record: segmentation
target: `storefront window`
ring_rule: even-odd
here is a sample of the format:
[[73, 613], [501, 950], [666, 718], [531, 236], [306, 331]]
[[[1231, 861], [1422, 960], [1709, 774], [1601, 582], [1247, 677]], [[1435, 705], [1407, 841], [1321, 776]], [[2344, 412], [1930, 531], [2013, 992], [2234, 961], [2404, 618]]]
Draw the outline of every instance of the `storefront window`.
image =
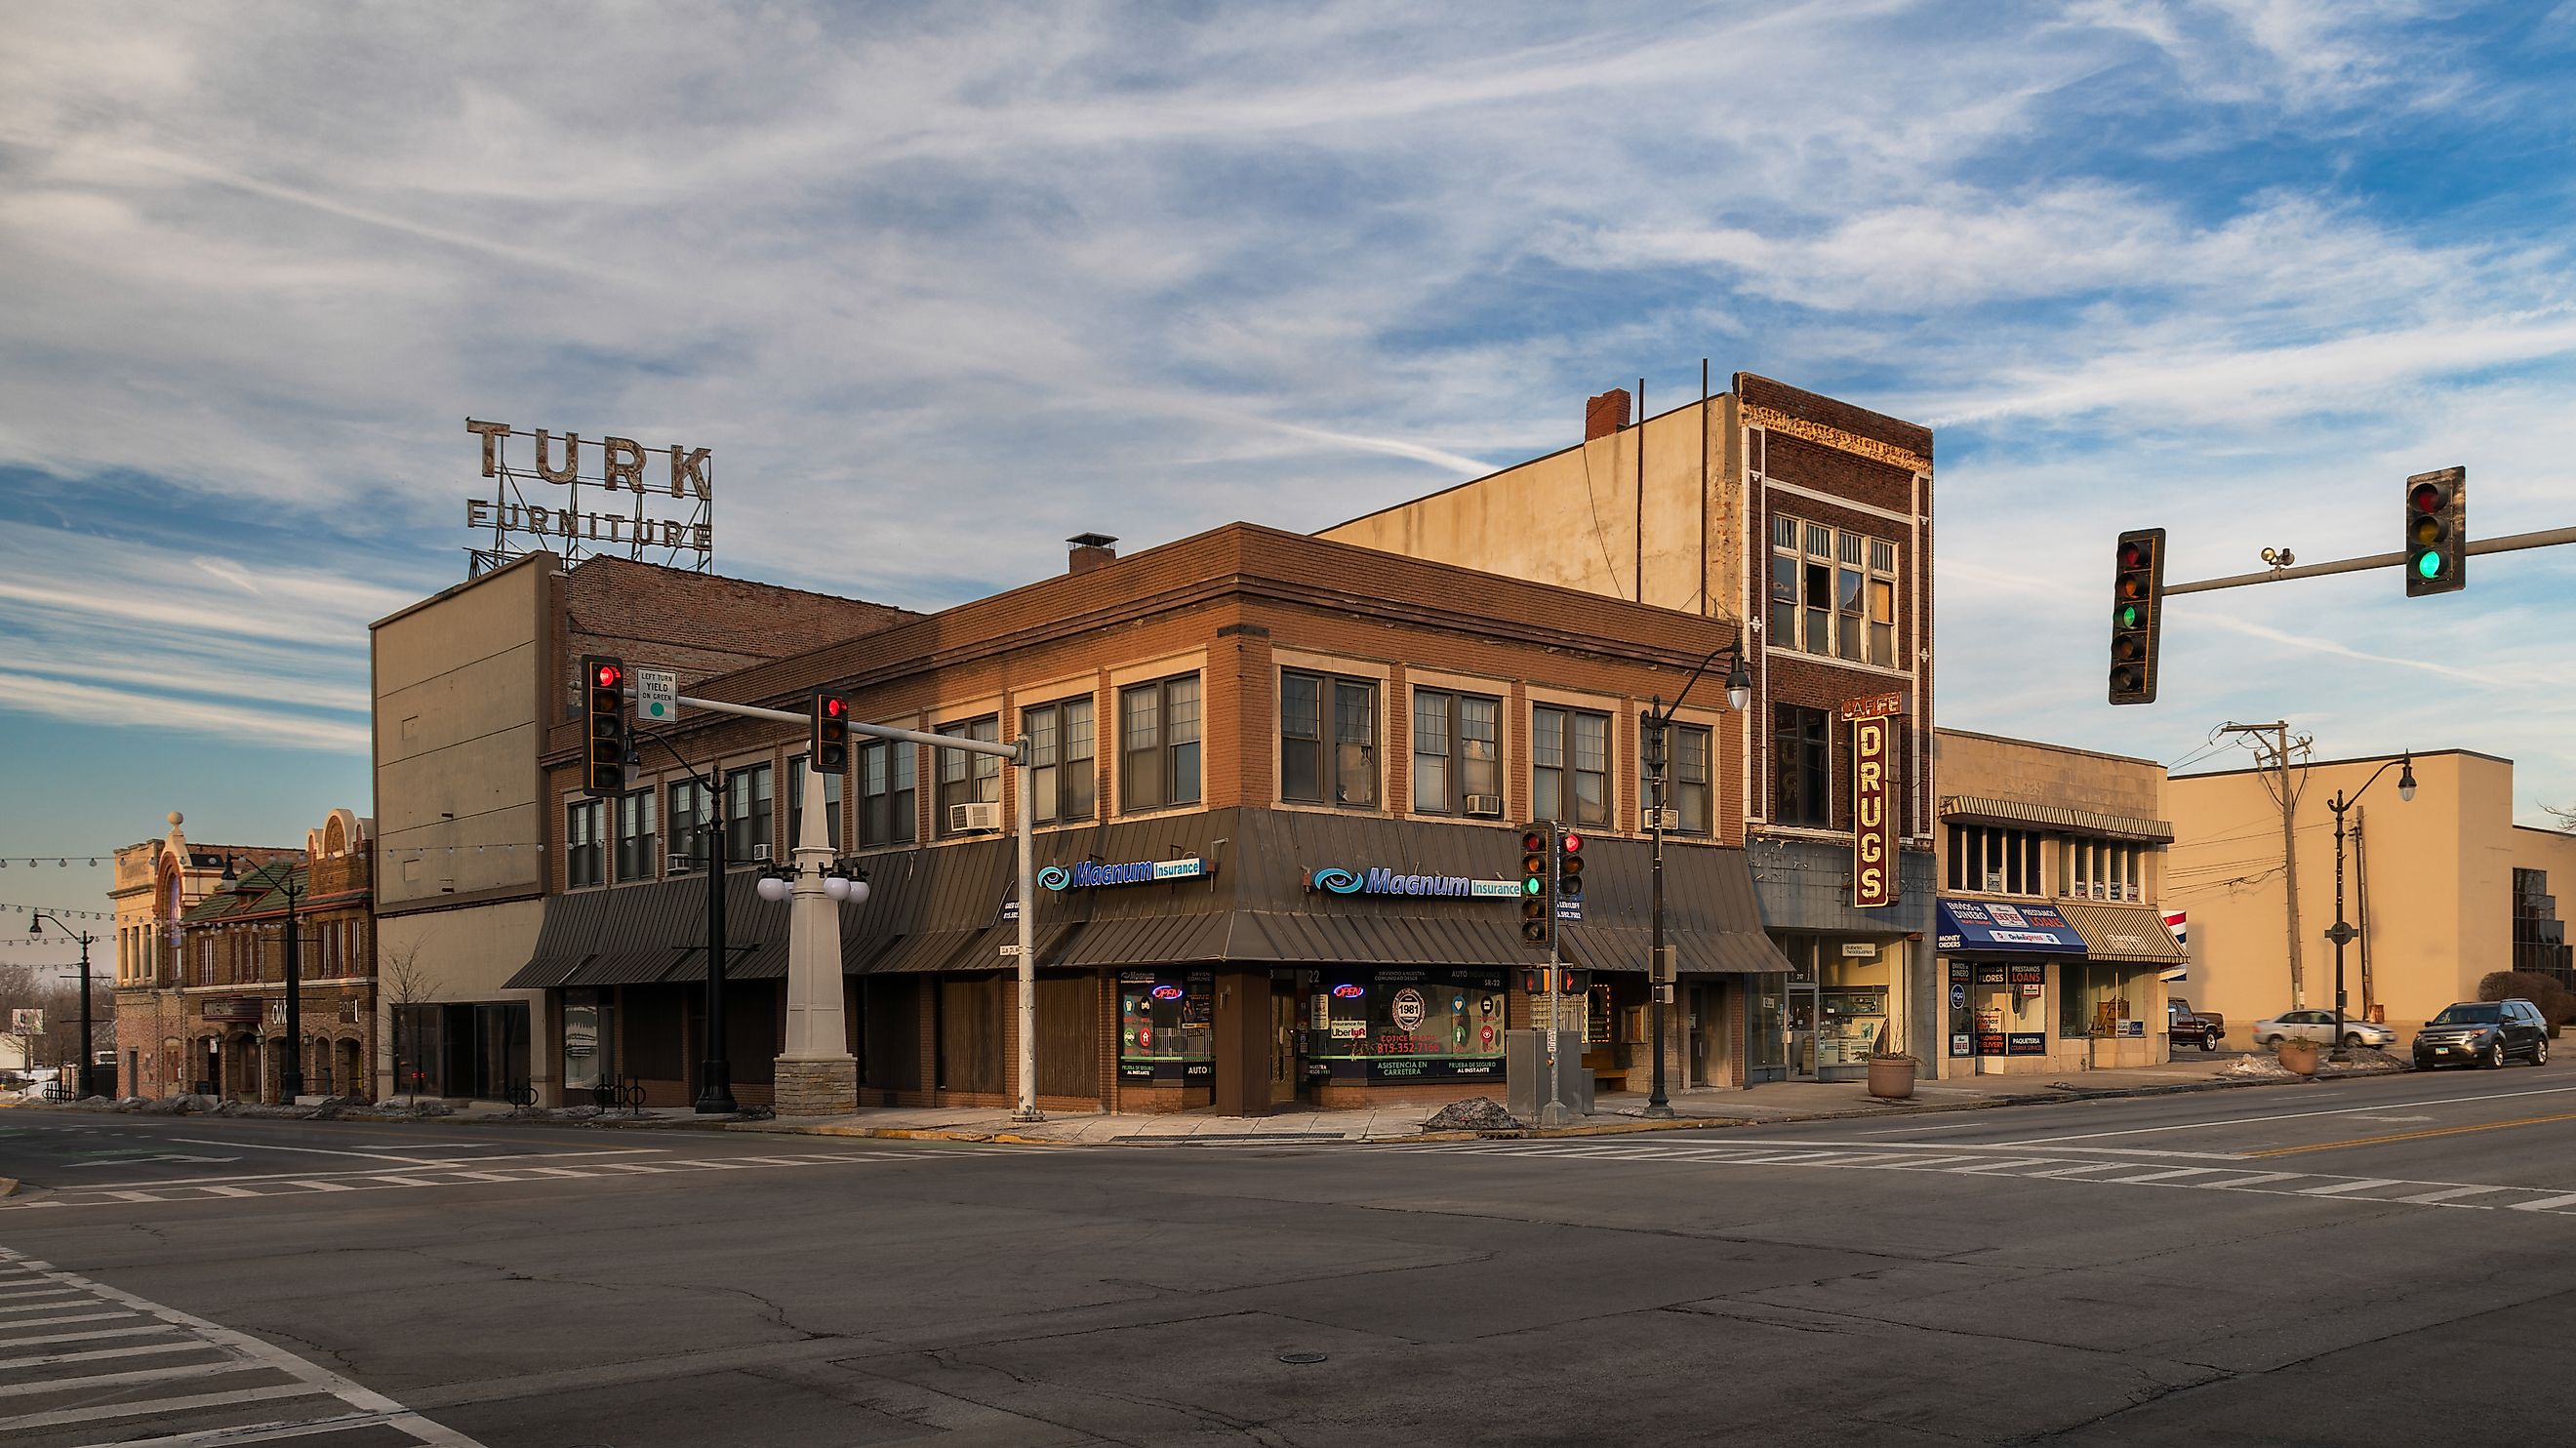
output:
[[2070, 962], [2062, 968], [2059, 1034], [2065, 1038], [2145, 1036], [2143, 1014], [2149, 994], [2144, 970], [2116, 963]]
[[1311, 1004], [1309, 1059], [1330, 1069], [1333, 1062], [1373, 1080], [1496, 1078], [1502, 1074], [1506, 1009], [1505, 976], [1503, 971], [1327, 970]]
[[2050, 1050], [2043, 1009], [2048, 965], [2040, 962], [1951, 962], [1948, 981], [1953, 1006], [1951, 1054], [1983, 1056], [2048, 1055]]
[[568, 1090], [584, 1090], [614, 1079], [612, 1007], [604, 992], [591, 989], [566, 990], [563, 1008], [563, 1086]]
[[[1872, 1053], [1880, 1033], [1891, 1021], [1891, 1007], [1896, 998], [1895, 948], [1870, 945], [1868, 955], [1857, 956], [1841, 953], [1843, 942], [1825, 941], [1819, 973], [1818, 1065], [1864, 1064]], [[1891, 1047], [1907, 1044], [1892, 1039]]]
[[1132, 971], [1121, 976], [1121, 1078], [1133, 1081], [1161, 1080], [1203, 1085], [1213, 1081], [1211, 1014], [1213, 973], [1167, 974]]

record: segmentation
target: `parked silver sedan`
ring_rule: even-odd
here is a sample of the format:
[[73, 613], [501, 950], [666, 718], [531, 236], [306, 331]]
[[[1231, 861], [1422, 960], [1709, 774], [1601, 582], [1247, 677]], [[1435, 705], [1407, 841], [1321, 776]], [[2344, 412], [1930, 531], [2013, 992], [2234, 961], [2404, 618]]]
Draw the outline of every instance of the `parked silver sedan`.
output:
[[[2285, 1039], [2306, 1040], [2331, 1046], [2336, 1040], [2336, 1020], [2332, 1010], [2302, 1009], [2285, 1012], [2275, 1017], [2256, 1021], [2252, 1028], [2252, 1039], [2258, 1047], [2272, 1047]], [[2385, 1048], [2394, 1044], [2396, 1037], [2394, 1032], [2383, 1026], [2349, 1016], [2344, 1019], [2342, 1041], [2345, 1046]]]

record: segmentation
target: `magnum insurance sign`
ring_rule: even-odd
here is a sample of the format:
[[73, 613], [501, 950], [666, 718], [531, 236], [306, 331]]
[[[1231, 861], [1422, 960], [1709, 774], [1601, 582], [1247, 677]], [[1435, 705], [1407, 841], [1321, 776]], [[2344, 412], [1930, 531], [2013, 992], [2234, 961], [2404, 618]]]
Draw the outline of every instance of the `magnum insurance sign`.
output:
[[1851, 723], [1854, 815], [1853, 905], [1860, 908], [1887, 907], [1896, 901], [1896, 833], [1893, 812], [1893, 719], [1901, 709], [1902, 697], [1894, 693], [1846, 701], [1840, 711]]

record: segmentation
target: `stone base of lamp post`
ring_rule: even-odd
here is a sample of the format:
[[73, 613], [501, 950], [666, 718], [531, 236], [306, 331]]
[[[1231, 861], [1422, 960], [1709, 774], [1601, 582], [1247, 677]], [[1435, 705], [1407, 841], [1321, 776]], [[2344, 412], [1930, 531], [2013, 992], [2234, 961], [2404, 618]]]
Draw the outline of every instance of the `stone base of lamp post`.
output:
[[773, 1064], [773, 1109], [780, 1117], [847, 1115], [857, 1111], [857, 1063], [854, 1056], [798, 1060], [779, 1058]]

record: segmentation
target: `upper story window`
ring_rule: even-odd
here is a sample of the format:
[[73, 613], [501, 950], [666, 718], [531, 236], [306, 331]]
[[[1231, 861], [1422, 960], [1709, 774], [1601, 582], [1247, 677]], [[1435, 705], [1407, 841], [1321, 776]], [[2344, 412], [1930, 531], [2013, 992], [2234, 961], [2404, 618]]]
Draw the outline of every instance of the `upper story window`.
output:
[[917, 834], [916, 792], [917, 774], [915, 745], [909, 741], [870, 740], [859, 748], [860, 802], [859, 843], [863, 848], [913, 843]]
[[[955, 806], [971, 803], [998, 803], [1000, 798], [1000, 756], [954, 749], [935, 750], [936, 787], [936, 829], [941, 836], [959, 832]], [[999, 716], [986, 717], [939, 726], [934, 732], [947, 736], [991, 743], [999, 741]]]
[[1771, 817], [1774, 823], [1819, 828], [1831, 827], [1829, 718], [1827, 711], [1795, 705], [1775, 703], [1772, 748], [1774, 787]]
[[1893, 542], [1777, 513], [1773, 516], [1768, 626], [1770, 646], [1891, 668], [1899, 666], [1896, 651], [1896, 547]]
[[707, 788], [694, 778], [672, 781], [668, 786], [669, 864], [672, 873], [686, 873], [695, 870], [707, 856], [703, 833], [711, 814]]
[[1120, 693], [1121, 809], [1126, 812], [1196, 803], [1201, 799], [1201, 685], [1196, 673], [1123, 688]]
[[1030, 802], [1033, 824], [1091, 819], [1095, 816], [1096, 760], [1094, 701], [1086, 697], [1025, 709], [1022, 728], [1031, 745]]
[[1280, 792], [1284, 800], [1374, 808], [1379, 800], [1377, 731], [1379, 686], [1375, 681], [1289, 671], [1282, 673], [1280, 695]]
[[1417, 813], [1460, 814], [1499, 818], [1503, 813], [1503, 792], [1499, 753], [1501, 699], [1493, 697], [1430, 689], [1415, 689], [1413, 719], [1413, 808]]
[[2048, 893], [2040, 868], [2040, 835], [2034, 831], [1979, 825], [1953, 825], [1949, 828], [1944, 876], [1945, 888], [1963, 891], [2032, 896]]
[[660, 868], [655, 856], [657, 840], [654, 791], [648, 788], [626, 794], [617, 801], [616, 877], [621, 883], [653, 879]]
[[567, 807], [566, 834], [566, 888], [580, 888], [604, 884], [604, 853], [602, 833], [603, 800], [589, 799], [569, 803]]
[[2134, 844], [2070, 837], [2061, 840], [2062, 869], [2059, 893], [2068, 898], [2144, 903], [2142, 849]]
[[[837, 854], [841, 847], [841, 824], [844, 781], [839, 773], [830, 773], [823, 776], [825, 802], [823, 823], [827, 847]], [[805, 774], [808, 766], [807, 757], [799, 756], [790, 761], [788, 850], [794, 850], [802, 840]]]
[[764, 762], [728, 771], [724, 777], [725, 799], [725, 848], [729, 867], [739, 867], [759, 859], [773, 839], [774, 797], [772, 765]]
[[1675, 724], [1669, 727], [1665, 806], [1678, 812], [1677, 833], [1703, 835], [1713, 834], [1713, 731], [1705, 725]]
[[1532, 817], [1597, 828], [1608, 826], [1612, 820], [1608, 771], [1610, 718], [1608, 714], [1540, 705], [1532, 710]]

